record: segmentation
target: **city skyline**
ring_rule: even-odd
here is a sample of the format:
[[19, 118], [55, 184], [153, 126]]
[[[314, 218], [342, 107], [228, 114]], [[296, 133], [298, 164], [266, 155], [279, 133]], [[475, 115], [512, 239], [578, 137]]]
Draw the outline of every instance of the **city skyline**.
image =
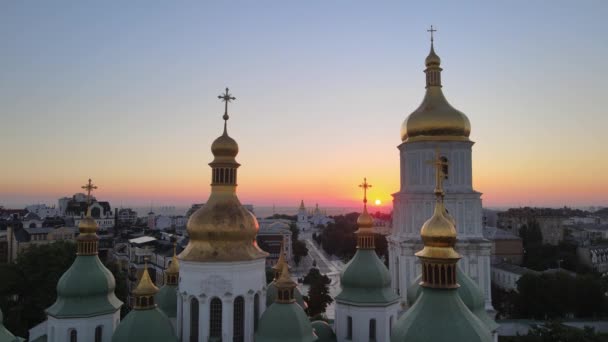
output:
[[242, 202], [262, 206], [297, 206], [302, 198], [310, 208], [316, 202], [325, 207], [356, 207], [359, 201], [357, 185], [364, 176], [374, 184], [369, 197], [390, 208], [391, 194], [399, 191], [399, 129], [406, 116], [418, 107], [424, 93], [424, 60], [429, 48], [428, 26], [436, 25], [435, 48], [442, 60], [444, 93], [451, 104], [469, 117], [473, 129], [473, 187], [484, 193], [482, 198], [486, 207], [533, 206], [608, 206], [608, 181], [598, 176], [608, 169], [608, 162], [600, 157], [608, 142], [603, 130], [608, 121], [600, 104], [608, 69], [601, 61], [608, 48], [602, 41], [608, 30], [600, 14], [608, 5], [597, 1], [573, 5], [565, 1], [546, 9], [541, 3], [484, 4], [465, 10], [454, 4], [413, 5], [389, 3], [382, 7], [357, 3], [346, 8], [338, 3], [265, 7], [244, 3], [185, 3], [179, 7], [157, 5], [144, 8], [133, 4], [100, 6], [9, 3], [0, 4], [0, 39], [7, 42], [7, 53], [1, 57], [0, 100], [3, 121], [0, 142], [5, 149], [5, 165], [0, 182], [0, 205], [10, 207], [36, 203], [55, 203], [57, 198], [74, 194], [89, 177], [100, 187], [97, 198], [128, 206], [146, 206], [151, 203], [184, 206], [205, 201], [209, 195], [211, 142], [222, 133], [223, 104], [216, 97], [228, 86], [237, 100], [231, 105], [228, 132], [239, 144], [239, 196]]

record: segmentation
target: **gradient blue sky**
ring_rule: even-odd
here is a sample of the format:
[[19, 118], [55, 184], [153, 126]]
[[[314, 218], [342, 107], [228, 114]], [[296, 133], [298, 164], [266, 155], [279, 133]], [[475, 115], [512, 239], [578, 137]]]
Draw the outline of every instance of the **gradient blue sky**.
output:
[[387, 203], [398, 188], [398, 160], [399, 128], [404, 118], [420, 104], [424, 91], [423, 61], [429, 49], [428, 25], [437, 26], [436, 51], [442, 58], [444, 92], [451, 103], [471, 119], [474, 145], [474, 182], [488, 206], [531, 205], [608, 205], [607, 116], [605, 107], [608, 46], [608, 1], [435, 1], [431, 2], [377, 1], [128, 1], [4, 1], [0, 3], [0, 98], [2, 165], [0, 176], [0, 205], [17, 206], [35, 202], [53, 203], [58, 197], [74, 193], [91, 176], [100, 187], [98, 197], [133, 205], [156, 203], [183, 205], [206, 200], [209, 190], [210, 143], [221, 133], [222, 106], [216, 96], [228, 85], [237, 99], [232, 108], [229, 132], [240, 143], [240, 198], [258, 205], [297, 205], [300, 199], [328, 206], [356, 204], [360, 195], [356, 186], [364, 175], [375, 185], [371, 195]]

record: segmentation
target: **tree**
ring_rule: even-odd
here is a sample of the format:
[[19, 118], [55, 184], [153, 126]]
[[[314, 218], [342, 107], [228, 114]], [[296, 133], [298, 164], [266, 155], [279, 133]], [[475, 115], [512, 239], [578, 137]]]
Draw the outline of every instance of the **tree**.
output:
[[309, 287], [307, 299], [308, 306], [306, 310], [309, 317], [313, 317], [325, 312], [327, 306], [333, 302], [333, 300], [329, 293], [329, 285], [332, 281], [326, 275], [322, 275], [318, 268], [311, 268], [308, 274], [304, 277], [303, 284], [309, 284]]
[[299, 240], [294, 240], [296, 241], [292, 241], [292, 245], [293, 257], [296, 267], [300, 262], [302, 257], [304, 257], [308, 255], [308, 249], [306, 245], [303, 241]]
[[127, 282], [127, 273], [123, 272], [117, 263], [113, 262], [107, 262], [109, 263], [104, 263], [106, 267], [111, 272], [115, 279], [115, 296], [125, 304], [121, 308], [121, 319], [125, 317], [129, 313], [130, 309], [129, 305], [127, 305], [128, 294], [129, 294]]
[[56, 287], [59, 279], [74, 261], [76, 254], [76, 245], [72, 242], [58, 241], [51, 244], [38, 246], [34, 244], [18, 256], [15, 264], [5, 264], [0, 267], [0, 305], [5, 316], [4, 325], [17, 336], [27, 336], [28, 330], [42, 321], [46, 318], [45, 309], [54, 303], [56, 296]]

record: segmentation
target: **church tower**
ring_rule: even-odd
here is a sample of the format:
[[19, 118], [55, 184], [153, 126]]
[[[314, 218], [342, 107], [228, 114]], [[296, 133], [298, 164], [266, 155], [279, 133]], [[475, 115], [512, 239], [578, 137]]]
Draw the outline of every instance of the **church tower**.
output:
[[298, 210], [296, 226], [300, 231], [304, 231], [308, 230], [311, 226], [308, 218], [308, 214], [303, 201], [302, 199]]
[[226, 88], [225, 93], [218, 97], [225, 102], [224, 125], [224, 133], [212, 143], [211, 150], [215, 158], [210, 164], [212, 171], [211, 193], [205, 205], [192, 214], [187, 224], [187, 229], [190, 239], [188, 244], [178, 257], [180, 266], [178, 292], [177, 315], [178, 337], [184, 342], [222, 341], [249, 342], [253, 341], [255, 323], [265, 308], [266, 285], [265, 276], [265, 259], [268, 254], [260, 250], [255, 241], [259, 225], [254, 215], [241, 205], [236, 193], [238, 164], [235, 159], [238, 152], [238, 143], [227, 134], [228, 103], [235, 99]]
[[[79, 234], [77, 238], [77, 255], [75, 260], [68, 270], [62, 275], [57, 285], [57, 298], [54, 304], [47, 309], [47, 341], [78, 341], [109, 342], [120, 320], [120, 309], [123, 303], [115, 296], [115, 280], [112, 274], [103, 264], [98, 256], [98, 244], [99, 238], [96, 233], [98, 229], [98, 225], [92, 216], [90, 208], [88, 208], [86, 217], [79, 222]], [[82, 187], [87, 191], [87, 207], [90, 202], [91, 196], [91, 191], [98, 188], [89, 179], [88, 184]], [[30, 339], [34, 340], [37, 337], [30, 334]]]
[[378, 257], [375, 250], [375, 235], [373, 229], [373, 219], [367, 210], [367, 189], [372, 186], [365, 180], [360, 186], [364, 189], [363, 212], [357, 219], [357, 224], [359, 228], [355, 233], [357, 237], [357, 250], [354, 256], [344, 269], [340, 278], [342, 290], [336, 297], [335, 318], [335, 329], [338, 341], [352, 341], [356, 342], [371, 341], [388, 342], [390, 335], [390, 331], [399, 309], [399, 297], [391, 287], [391, 279], [389, 271]]
[[442, 89], [440, 59], [434, 50], [432, 34], [435, 30], [431, 27], [431, 50], [425, 61], [426, 93], [420, 106], [406, 118], [401, 128], [402, 143], [398, 146], [400, 153], [400, 190], [393, 195], [393, 229], [388, 239], [389, 245], [389, 260], [394, 289], [399, 293], [405, 302], [407, 295], [407, 289], [420, 274], [420, 263], [413, 253], [422, 248], [422, 242], [419, 235], [419, 228], [428, 216], [432, 215], [435, 199], [433, 194], [434, 182], [433, 162], [435, 149], [440, 149], [443, 166], [445, 194], [445, 205], [448, 211], [455, 219], [459, 237], [455, 247], [462, 257], [459, 263], [460, 268], [476, 282], [484, 295], [486, 309], [491, 309], [490, 266], [491, 244], [482, 236], [482, 211], [481, 194], [472, 188], [472, 147], [474, 143], [469, 138], [471, 127], [466, 115], [452, 107], [443, 95]]
[[458, 292], [460, 279], [457, 270], [457, 262], [461, 257], [454, 247], [457, 237], [457, 232], [452, 220], [446, 213], [444, 202], [444, 191], [442, 185], [444, 178], [441, 168], [445, 165], [438, 152], [435, 161], [436, 174], [435, 201], [433, 215], [421, 226], [420, 235], [423, 242], [423, 248], [415, 254], [420, 260], [422, 276], [420, 280], [420, 293], [414, 304], [399, 319], [392, 330], [391, 342], [425, 342], [429, 341], [438, 342], [462, 341], [473, 342], [492, 342], [493, 338], [488, 326], [480, 318], [470, 311]]

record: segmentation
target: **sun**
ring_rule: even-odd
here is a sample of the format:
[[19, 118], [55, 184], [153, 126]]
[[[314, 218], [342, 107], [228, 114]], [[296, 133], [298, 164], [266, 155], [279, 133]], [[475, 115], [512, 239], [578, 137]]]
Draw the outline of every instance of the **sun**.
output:
[[375, 203], [376, 206], [378, 206], [382, 204], [381, 200], [380, 199], [376, 199], [374, 203]]

